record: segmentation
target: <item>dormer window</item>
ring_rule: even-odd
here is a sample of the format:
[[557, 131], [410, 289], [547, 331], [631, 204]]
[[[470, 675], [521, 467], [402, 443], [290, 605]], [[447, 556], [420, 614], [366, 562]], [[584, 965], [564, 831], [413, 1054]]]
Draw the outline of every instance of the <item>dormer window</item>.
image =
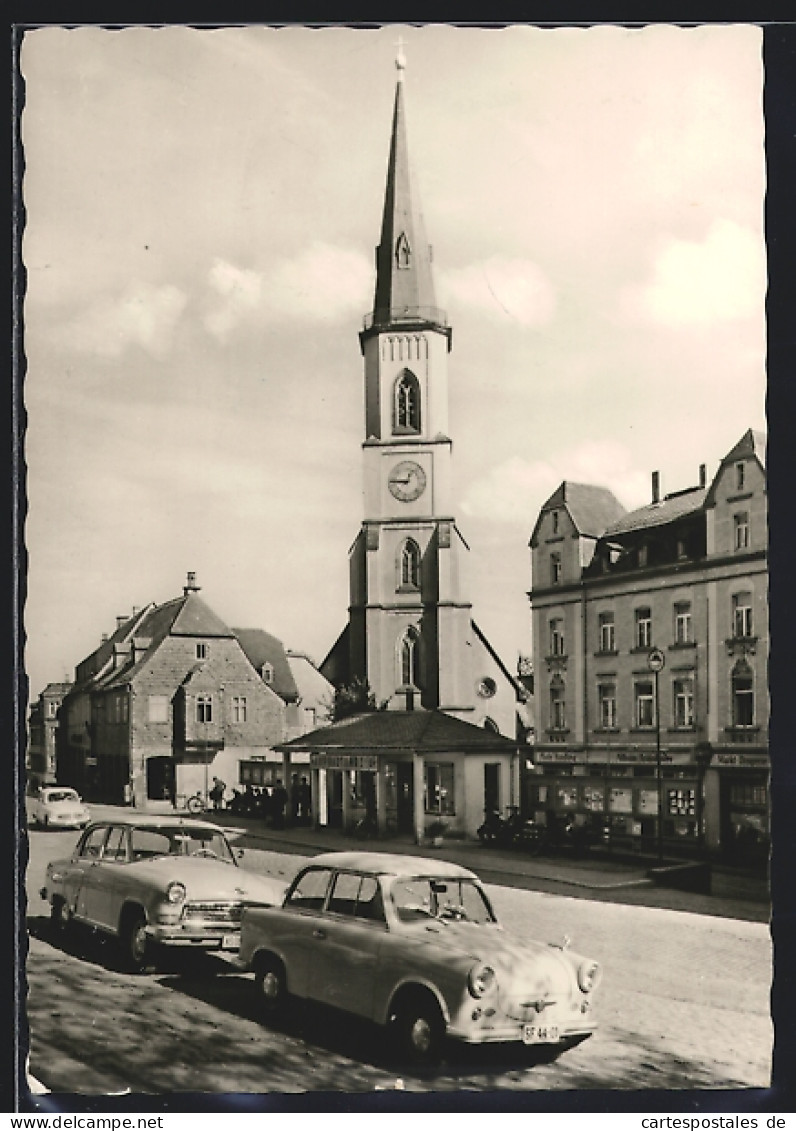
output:
[[269, 662], [265, 662], [261, 668], [261, 675], [264, 682], [269, 685], [273, 684], [274, 676], [274, 666]]
[[408, 239], [405, 232], [401, 232], [396, 242], [395, 253], [396, 266], [400, 269], [409, 269], [411, 265], [411, 250]]
[[204, 642], [197, 642], [195, 648], [196, 660], [205, 660], [207, 657], [207, 644]]
[[421, 429], [421, 407], [420, 386], [417, 378], [409, 369], [404, 369], [397, 380], [394, 388], [393, 433], [419, 433]]

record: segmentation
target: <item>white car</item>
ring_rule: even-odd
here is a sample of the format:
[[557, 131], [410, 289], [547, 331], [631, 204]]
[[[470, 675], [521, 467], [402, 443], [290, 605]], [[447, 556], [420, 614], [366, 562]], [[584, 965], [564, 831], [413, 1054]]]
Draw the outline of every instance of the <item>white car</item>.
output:
[[246, 907], [243, 916], [239, 959], [243, 968], [253, 971], [262, 1009], [267, 1016], [280, 1012], [290, 996], [341, 1009], [389, 1028], [409, 1061], [420, 1064], [434, 1062], [446, 1037], [468, 1044], [542, 1045], [556, 1054], [591, 1036], [596, 1027], [593, 1004], [602, 973], [598, 962], [569, 950], [569, 939], [555, 945], [513, 935], [499, 925], [488, 897], [474, 872], [444, 861], [374, 852], [346, 852], [316, 855], [295, 877], [280, 907]]
[[128, 969], [138, 972], [153, 963], [152, 945], [238, 952], [242, 911], [246, 904], [267, 905], [280, 904], [287, 886], [283, 881], [246, 871], [237, 864], [243, 850], [234, 851], [221, 828], [204, 821], [169, 815], [132, 814], [93, 822], [81, 836], [70, 857], [49, 862], [41, 897], [50, 902], [53, 927], [62, 931], [75, 922], [117, 937]]
[[27, 798], [28, 808], [28, 820], [43, 828], [84, 828], [90, 820], [90, 812], [74, 788], [60, 786], [43, 786]]

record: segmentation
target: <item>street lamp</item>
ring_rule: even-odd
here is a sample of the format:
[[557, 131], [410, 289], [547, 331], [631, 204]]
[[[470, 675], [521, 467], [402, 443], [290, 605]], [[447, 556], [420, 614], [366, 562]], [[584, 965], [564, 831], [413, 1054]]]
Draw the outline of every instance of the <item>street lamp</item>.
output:
[[663, 856], [662, 830], [663, 826], [663, 808], [660, 734], [659, 674], [665, 665], [665, 657], [661, 649], [655, 648], [648, 653], [647, 663], [654, 676], [655, 715], [656, 725], [656, 772], [658, 811], [657, 820], [657, 852], [659, 866], [662, 862]]

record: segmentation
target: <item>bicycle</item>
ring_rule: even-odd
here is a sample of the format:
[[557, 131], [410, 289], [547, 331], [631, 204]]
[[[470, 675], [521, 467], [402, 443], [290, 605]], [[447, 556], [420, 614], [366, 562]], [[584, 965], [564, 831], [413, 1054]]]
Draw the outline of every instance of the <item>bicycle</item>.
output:
[[193, 815], [197, 815], [206, 812], [208, 807], [204, 798], [198, 792], [187, 797], [183, 795], [177, 796], [177, 808], [184, 810]]

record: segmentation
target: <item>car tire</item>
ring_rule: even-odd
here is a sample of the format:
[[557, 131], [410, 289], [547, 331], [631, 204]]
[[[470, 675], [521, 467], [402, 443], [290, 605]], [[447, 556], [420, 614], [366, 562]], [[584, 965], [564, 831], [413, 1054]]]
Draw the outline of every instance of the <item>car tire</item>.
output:
[[284, 1014], [288, 998], [287, 980], [284, 964], [274, 955], [265, 955], [256, 959], [255, 968], [255, 984], [262, 1011], [269, 1019], [276, 1019]]
[[150, 955], [150, 942], [146, 933], [146, 919], [141, 911], [133, 911], [124, 916], [120, 930], [120, 943], [124, 965], [129, 972], [136, 973], [142, 972], [148, 964]]
[[418, 1068], [429, 1068], [437, 1064], [440, 1060], [445, 1033], [445, 1023], [437, 1001], [427, 992], [418, 992], [403, 997], [398, 1003], [393, 1016], [392, 1026], [396, 1052], [403, 1062]]

